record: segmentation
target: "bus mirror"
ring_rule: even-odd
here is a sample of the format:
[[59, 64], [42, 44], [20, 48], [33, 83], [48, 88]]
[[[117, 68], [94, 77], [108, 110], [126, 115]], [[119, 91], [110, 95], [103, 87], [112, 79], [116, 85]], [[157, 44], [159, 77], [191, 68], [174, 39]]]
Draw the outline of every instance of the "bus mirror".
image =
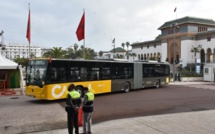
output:
[[38, 81], [38, 85], [41, 89], [44, 85], [44, 81], [40, 80]]

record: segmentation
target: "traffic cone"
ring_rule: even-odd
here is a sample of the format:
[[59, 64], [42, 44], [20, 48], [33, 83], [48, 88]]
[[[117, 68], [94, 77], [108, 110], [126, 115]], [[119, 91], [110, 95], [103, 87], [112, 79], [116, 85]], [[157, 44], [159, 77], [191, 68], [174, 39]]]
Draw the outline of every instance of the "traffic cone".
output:
[[78, 112], [78, 124], [79, 126], [83, 126], [83, 118], [82, 120], [83, 117], [83, 113], [81, 105]]

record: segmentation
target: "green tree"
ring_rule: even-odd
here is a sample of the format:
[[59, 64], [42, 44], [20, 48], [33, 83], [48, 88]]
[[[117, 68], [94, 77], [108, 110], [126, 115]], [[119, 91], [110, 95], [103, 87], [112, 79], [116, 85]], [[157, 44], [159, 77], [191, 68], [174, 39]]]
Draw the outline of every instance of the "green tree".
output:
[[75, 42], [74, 47], [74, 48], [75, 53], [78, 49], [78, 46]]
[[194, 53], [195, 61], [195, 65], [196, 63], [196, 53], [199, 53], [201, 50], [201, 45], [198, 45], [198, 47], [193, 47], [193, 45], [190, 52]]
[[73, 48], [67, 48], [66, 53], [64, 56], [64, 58], [69, 59], [75, 59], [76, 58], [75, 51]]
[[18, 55], [17, 57], [12, 60], [17, 63], [22, 65], [24, 67], [25, 65], [26, 67], [28, 63], [28, 59], [23, 57], [21, 59]]
[[130, 45], [130, 43], [128, 42], [126, 42], [127, 50], [128, 52], [128, 48]]
[[70, 59], [70, 58], [73, 59], [80, 58], [81, 56], [81, 55], [78, 49], [80, 47], [75, 43], [73, 46], [73, 48], [67, 48], [66, 53], [64, 57]]
[[101, 50], [99, 53], [100, 58], [101, 56], [102, 58], [103, 53]]
[[133, 60], [135, 56], [136, 58], [137, 54], [135, 53], [128, 53], [127, 56], [129, 56], [133, 57]]
[[86, 48], [86, 52], [85, 59], [92, 60], [96, 55], [96, 54], [93, 49], [89, 48]]
[[35, 54], [34, 53], [30, 53], [30, 58], [36, 58]]
[[[125, 44], [126, 43], [122, 43], [121, 46], [123, 47], [123, 51], [124, 50]], [[123, 57], [124, 55], [124, 51], [123, 52]]]
[[53, 47], [52, 49], [44, 54], [44, 57], [60, 58], [64, 58], [64, 56], [65, 56], [67, 52], [66, 51], [61, 48], [63, 47]]
[[96, 54], [93, 49], [89, 48], [85, 48], [83, 45], [79, 48], [80, 47], [76, 44], [75, 43], [73, 48], [67, 48], [66, 50], [62, 50], [62, 47], [54, 47], [49, 51], [45, 53], [44, 53], [43, 57], [49, 58], [47, 57], [60, 58], [73, 59], [80, 58], [84, 58], [84, 50], [85, 52], [85, 59], [93, 59], [96, 55]]

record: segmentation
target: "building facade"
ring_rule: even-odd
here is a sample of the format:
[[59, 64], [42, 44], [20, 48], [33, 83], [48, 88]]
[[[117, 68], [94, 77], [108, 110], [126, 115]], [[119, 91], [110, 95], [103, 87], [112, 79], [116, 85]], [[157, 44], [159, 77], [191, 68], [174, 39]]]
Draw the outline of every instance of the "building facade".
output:
[[154, 59], [159, 61], [173, 63], [173, 61], [178, 62], [183, 65], [183, 67], [190, 63], [196, 63], [196, 59], [199, 59], [201, 63], [215, 63], [215, 21], [208, 19], [198, 18], [186, 16], [186, 17], [181, 18], [174, 20], [166, 22], [161, 26], [157, 30], [161, 30], [161, 35], [157, 36], [154, 40], [142, 42], [135, 43], [131, 44], [132, 48], [132, 52], [137, 54], [137, 58], [136, 56], [135, 59], [140, 60], [147, 60]]
[[[28, 58], [29, 56], [29, 47], [28, 45], [12, 44], [7, 44], [9, 45], [5, 45], [4, 48], [0, 48], [1, 50], [0, 49], [0, 54], [5, 57], [12, 60], [15, 58], [19, 57], [22, 58]], [[30, 56], [41, 57], [41, 53], [42, 55], [41, 50], [42, 52], [41, 48], [34, 45], [31, 45], [30, 48]]]
[[121, 47], [118, 47], [109, 51], [101, 51], [97, 54], [98, 56], [94, 58], [105, 59], [113, 59], [118, 60], [116, 59], [121, 60], [119, 59], [126, 61], [134, 61], [134, 57], [136, 57], [136, 54], [131, 52], [131, 50], [125, 50], [125, 49]]

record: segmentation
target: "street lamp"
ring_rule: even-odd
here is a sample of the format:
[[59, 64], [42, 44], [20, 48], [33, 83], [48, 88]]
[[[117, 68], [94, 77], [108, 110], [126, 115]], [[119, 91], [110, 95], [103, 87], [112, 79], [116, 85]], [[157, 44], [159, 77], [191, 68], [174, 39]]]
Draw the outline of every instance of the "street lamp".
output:
[[173, 28], [173, 35], [174, 37], [173, 42], [173, 82], [175, 82], [175, 36], [176, 28], [179, 29], [179, 27], [177, 23], [174, 23], [169, 26]]
[[2, 29], [2, 32], [0, 34], [1, 38], [0, 49], [1, 47], [0, 52], [0, 56], [2, 52], [1, 51], [1, 50], [5, 50], [4, 40], [3, 42], [4, 39], [3, 36], [4, 31]]

